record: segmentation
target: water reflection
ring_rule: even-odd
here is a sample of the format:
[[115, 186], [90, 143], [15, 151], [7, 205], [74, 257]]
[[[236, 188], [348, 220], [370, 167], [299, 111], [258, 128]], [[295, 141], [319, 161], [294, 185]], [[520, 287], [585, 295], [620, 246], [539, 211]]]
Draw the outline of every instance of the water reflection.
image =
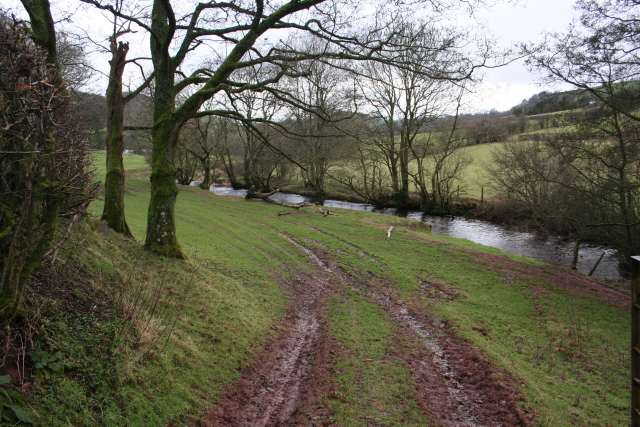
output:
[[[476, 243], [497, 248], [506, 252], [527, 257], [552, 264], [568, 267], [572, 258], [574, 242], [570, 241], [564, 241], [558, 237], [548, 237], [542, 238], [533, 233], [511, 230], [505, 227], [488, 222], [460, 217], [446, 217], [430, 216], [418, 211], [404, 211], [393, 208], [378, 209], [369, 204], [357, 203], [334, 200], [324, 200], [324, 207], [358, 210], [405, 217], [431, 223], [433, 226], [432, 233], [460, 238], [464, 238]], [[577, 267], [579, 271], [587, 274], [604, 251], [605, 253], [593, 276], [600, 279], [622, 279], [616, 250], [600, 245], [582, 244], [580, 250], [580, 255]], [[317, 202], [317, 199], [294, 194], [287, 194], [278, 192], [271, 197], [275, 200], [290, 203]], [[237, 190], [227, 187], [212, 187], [209, 189], [217, 194], [245, 197], [247, 190]]]

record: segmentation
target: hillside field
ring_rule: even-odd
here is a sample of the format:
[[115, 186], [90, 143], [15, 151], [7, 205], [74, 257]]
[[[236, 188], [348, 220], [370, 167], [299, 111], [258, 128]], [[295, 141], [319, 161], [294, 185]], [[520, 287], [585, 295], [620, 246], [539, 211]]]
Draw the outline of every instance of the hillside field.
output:
[[[142, 250], [148, 201], [149, 169], [140, 156], [127, 155], [127, 220], [138, 242], [129, 242], [98, 224], [93, 232], [88, 225], [75, 239], [83, 250], [75, 255], [106, 300], [89, 314], [104, 336], [103, 350], [86, 355], [74, 326], [77, 315], [63, 314], [51, 321], [51, 337], [67, 349], [65, 356], [76, 363], [39, 395], [35, 411], [40, 425], [132, 426], [153, 425], [194, 426], [201, 420], [207, 425], [270, 425], [284, 421], [301, 425], [378, 426], [460, 425], [464, 422], [502, 420], [503, 425], [576, 426], [607, 426], [628, 424], [630, 395], [628, 294], [611, 289], [576, 272], [508, 254], [464, 240], [433, 235], [420, 222], [383, 215], [335, 209], [336, 215], [322, 216], [314, 206], [278, 215], [285, 208], [235, 197], [219, 196], [195, 187], [180, 187], [177, 205], [177, 234], [189, 258], [188, 262], [154, 257]], [[477, 159], [487, 158], [490, 145], [469, 148]], [[100, 177], [104, 153], [94, 154]], [[99, 201], [91, 207], [96, 216], [102, 209]]]

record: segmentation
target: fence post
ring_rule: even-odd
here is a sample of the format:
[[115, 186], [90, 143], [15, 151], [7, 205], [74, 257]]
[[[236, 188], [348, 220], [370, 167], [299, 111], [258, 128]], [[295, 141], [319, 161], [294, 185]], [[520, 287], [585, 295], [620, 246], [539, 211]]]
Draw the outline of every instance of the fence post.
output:
[[631, 257], [632, 271], [632, 292], [631, 345], [632, 345], [631, 352], [631, 375], [632, 388], [631, 405], [631, 427], [640, 427], [640, 256]]

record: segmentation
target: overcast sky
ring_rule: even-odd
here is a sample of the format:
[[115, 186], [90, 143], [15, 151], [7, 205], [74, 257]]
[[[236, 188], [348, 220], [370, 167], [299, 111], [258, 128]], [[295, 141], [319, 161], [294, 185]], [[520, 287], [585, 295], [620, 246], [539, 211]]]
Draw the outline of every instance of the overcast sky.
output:
[[[540, 35], [545, 31], [565, 31], [571, 21], [578, 17], [579, 13], [573, 9], [574, 0], [500, 0], [494, 7], [475, 10], [475, 19], [485, 24], [497, 41], [498, 46], [506, 48], [518, 42], [527, 42], [540, 40]], [[539, 77], [528, 72], [520, 60], [510, 65], [497, 69], [487, 70], [482, 84], [476, 90], [476, 95], [469, 99], [470, 107], [469, 112], [486, 112], [493, 109], [504, 112], [525, 99], [543, 90], [567, 89], [567, 87], [555, 87], [542, 86], [535, 84]], [[477, 25], [474, 20], [464, 14], [460, 14], [451, 24], [469, 26]], [[0, 0], [0, 6], [4, 8], [22, 9], [19, 0]], [[52, 8], [55, 14], [62, 3], [75, 4], [75, 1], [61, 0], [51, 0]], [[93, 19], [92, 25], [96, 26], [99, 20]], [[86, 23], [86, 15], [79, 19]], [[84, 14], [80, 12], [76, 18]]]
[[[504, 1], [487, 10], [481, 10], [477, 12], [477, 17], [484, 21], [501, 46], [506, 47], [514, 43], [540, 40], [540, 36], [544, 31], [557, 32], [562, 32], [566, 30], [571, 21], [579, 16], [579, 12], [573, 9], [574, 0], [521, 0], [514, 4]], [[478, 94], [471, 102], [475, 109], [481, 112], [495, 108], [499, 111], [504, 111], [519, 103], [524, 99], [543, 90], [561, 90], [569, 87], [554, 87], [535, 85], [540, 76], [529, 73], [521, 61], [509, 65], [501, 68], [486, 71], [483, 85], [478, 88]]]

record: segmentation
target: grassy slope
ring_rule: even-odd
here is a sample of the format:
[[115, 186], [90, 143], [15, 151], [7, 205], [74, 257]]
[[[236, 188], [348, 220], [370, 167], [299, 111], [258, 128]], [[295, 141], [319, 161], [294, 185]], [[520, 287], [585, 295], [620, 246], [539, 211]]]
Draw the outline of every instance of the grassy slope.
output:
[[[315, 242], [337, 260], [344, 271], [363, 279], [373, 278], [387, 282], [415, 308], [452, 321], [458, 334], [468, 338], [521, 382], [533, 410], [540, 414], [539, 425], [623, 425], [627, 420], [628, 384], [627, 330], [629, 314], [594, 300], [575, 296], [526, 275], [513, 282], [477, 260], [469, 248], [501, 253], [469, 242], [397, 227], [390, 241], [385, 240], [385, 229], [400, 218], [343, 210], [339, 216], [323, 218], [319, 214], [278, 216], [279, 207], [240, 198], [217, 196], [194, 187], [182, 187], [176, 208], [179, 238], [191, 258], [186, 267], [180, 262], [154, 258], [139, 261], [145, 255], [138, 245], [122, 241], [111, 233], [87, 233], [86, 241], [94, 271], [111, 271], [113, 263], [123, 271], [143, 270], [170, 290], [162, 296], [162, 305], [169, 307], [180, 305], [179, 295], [187, 295], [183, 308], [167, 346], [145, 345], [140, 349], [127, 348], [116, 339], [113, 344], [122, 355], [114, 382], [119, 390], [106, 397], [96, 392], [90, 403], [83, 394], [86, 390], [67, 378], [53, 386], [59, 397], [46, 410], [42, 425], [182, 425], [215, 399], [222, 387], [237, 376], [283, 313], [286, 297], [276, 283], [310, 269], [306, 258], [279, 235], [286, 233], [302, 243]], [[362, 362], [363, 358], [380, 359], [390, 347], [394, 332], [392, 323], [382, 311], [364, 296], [347, 290], [335, 297], [329, 305], [328, 329], [347, 351], [335, 363], [339, 399], [324, 399], [342, 425], [368, 425], [366, 419], [377, 418], [379, 425], [425, 425], [412, 400], [407, 368], [395, 360], [374, 365]], [[147, 167], [136, 155], [125, 158], [130, 170], [127, 181], [127, 218], [134, 234], [141, 241], [143, 237], [148, 202], [148, 170], [133, 170]], [[457, 291], [454, 302], [428, 299], [420, 288], [421, 280], [436, 280]], [[522, 262], [521, 270], [538, 263], [513, 255], [504, 256]], [[132, 273], [131, 288], [150, 282]], [[76, 407], [94, 405], [93, 415]]]
[[474, 162], [465, 169], [461, 180], [467, 187], [467, 195], [473, 198], [480, 199], [482, 192], [481, 188], [484, 187], [484, 197], [487, 198], [493, 195], [487, 186], [488, 178], [483, 168], [483, 165], [492, 161], [492, 151], [502, 143], [492, 143], [488, 144], [484, 144], [469, 146], [462, 149], [462, 153], [472, 159]]

